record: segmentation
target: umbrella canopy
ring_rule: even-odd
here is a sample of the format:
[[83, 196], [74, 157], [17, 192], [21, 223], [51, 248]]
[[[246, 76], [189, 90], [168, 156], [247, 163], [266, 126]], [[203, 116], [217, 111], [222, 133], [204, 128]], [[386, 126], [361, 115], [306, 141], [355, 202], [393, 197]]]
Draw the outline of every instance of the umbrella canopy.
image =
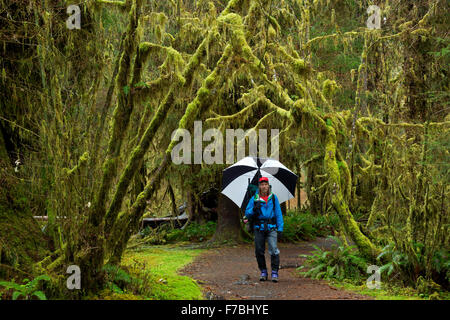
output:
[[260, 177], [267, 177], [272, 188], [272, 192], [276, 195], [280, 203], [288, 200], [294, 197], [296, 184], [298, 176], [291, 171], [277, 160], [268, 158], [250, 157], [245, 157], [223, 171], [222, 186], [222, 193], [228, 197], [242, 209], [246, 206], [250, 197], [247, 191], [249, 184], [258, 185], [258, 181]]

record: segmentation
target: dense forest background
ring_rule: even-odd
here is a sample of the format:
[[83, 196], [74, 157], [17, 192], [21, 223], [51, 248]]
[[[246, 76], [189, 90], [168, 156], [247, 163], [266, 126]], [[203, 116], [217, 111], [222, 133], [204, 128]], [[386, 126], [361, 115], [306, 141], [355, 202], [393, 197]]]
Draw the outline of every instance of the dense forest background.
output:
[[[407, 285], [438, 285], [448, 289], [450, 277], [449, 204], [450, 145], [449, 86], [450, 45], [448, 36], [449, 2], [444, 0], [413, 1], [291, 0], [186, 0], [154, 1], [146, 0], [28, 1], [10, 0], [0, 2], [1, 33], [0, 132], [0, 279], [48, 275], [53, 283], [46, 292], [49, 297], [69, 297], [65, 285], [66, 265], [78, 265], [83, 270], [82, 291], [70, 292], [74, 298], [100, 291], [105, 281], [104, 265], [119, 265], [130, 237], [138, 231], [142, 216], [160, 216], [172, 212], [186, 200], [190, 221], [208, 221], [208, 214], [202, 207], [200, 195], [211, 187], [220, 190], [222, 170], [229, 165], [173, 165], [170, 155], [177, 142], [171, 135], [178, 128], [192, 131], [194, 120], [202, 120], [203, 128], [279, 129], [280, 161], [300, 175], [303, 170], [310, 211], [317, 215], [338, 214], [339, 220], [338, 236], [353, 243], [367, 261], [382, 260], [388, 272]], [[237, 210], [229, 200], [219, 196], [217, 229], [212, 241], [242, 241], [244, 235]], [[81, 9], [81, 29], [67, 29], [68, 6], [74, 4]], [[366, 26], [370, 4], [381, 8], [381, 29], [370, 29]], [[49, 216], [45, 232], [32, 216]]]

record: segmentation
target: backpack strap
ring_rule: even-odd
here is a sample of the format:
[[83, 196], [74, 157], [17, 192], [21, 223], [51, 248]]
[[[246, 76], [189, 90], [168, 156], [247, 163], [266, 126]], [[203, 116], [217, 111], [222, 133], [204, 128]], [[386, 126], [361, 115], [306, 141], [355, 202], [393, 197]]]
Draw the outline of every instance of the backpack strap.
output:
[[275, 195], [274, 193], [272, 198], [273, 206], [274, 217], [271, 218], [272, 225], [273, 224], [277, 225], [276, 224], [275, 208]]
[[275, 197], [276, 197], [274, 193], [273, 195], [273, 200], [272, 198], [273, 204], [273, 210], [275, 214]]

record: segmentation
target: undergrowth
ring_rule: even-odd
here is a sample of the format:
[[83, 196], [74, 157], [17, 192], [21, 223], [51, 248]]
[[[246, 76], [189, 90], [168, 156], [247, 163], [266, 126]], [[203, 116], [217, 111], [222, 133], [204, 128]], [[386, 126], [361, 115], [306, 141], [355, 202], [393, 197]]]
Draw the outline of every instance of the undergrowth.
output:
[[283, 217], [284, 221], [284, 225], [283, 236], [280, 240], [284, 242], [292, 242], [304, 240], [312, 240], [318, 237], [323, 237], [329, 235], [337, 228], [338, 222], [338, 217], [335, 215], [324, 216], [326, 215], [314, 215], [307, 211], [300, 211], [302, 212], [288, 210], [285, 216]]
[[[315, 250], [309, 255], [300, 255], [300, 257], [306, 258], [303, 266], [297, 268], [302, 276], [317, 279], [322, 279], [330, 281], [337, 286], [363, 294], [373, 296], [377, 299], [427, 299], [434, 300], [449, 299], [450, 295], [446, 287], [438, 284], [430, 277], [424, 276], [419, 276], [414, 283], [410, 281], [412, 264], [407, 255], [396, 249], [393, 243], [385, 246], [375, 262], [367, 261], [353, 245], [345, 245], [339, 237], [329, 236], [335, 243], [331, 246], [331, 250], [326, 250], [314, 245]], [[433, 261], [434, 268], [444, 276], [448, 277], [448, 270], [449, 266], [448, 253], [441, 249], [436, 252]], [[368, 266], [375, 265], [380, 276], [379, 288], [370, 289], [367, 284], [369, 277], [374, 274], [373, 270], [369, 273]], [[420, 260], [420, 245], [415, 245], [417, 254]]]
[[161, 225], [155, 228], [147, 227], [140, 231], [138, 235], [132, 240], [138, 244], [155, 244], [157, 245], [182, 241], [199, 242], [205, 241], [211, 238], [216, 229], [216, 222], [212, 221], [208, 221], [207, 223], [203, 224], [192, 222], [184, 229], [180, 229], [172, 228], [169, 223]]

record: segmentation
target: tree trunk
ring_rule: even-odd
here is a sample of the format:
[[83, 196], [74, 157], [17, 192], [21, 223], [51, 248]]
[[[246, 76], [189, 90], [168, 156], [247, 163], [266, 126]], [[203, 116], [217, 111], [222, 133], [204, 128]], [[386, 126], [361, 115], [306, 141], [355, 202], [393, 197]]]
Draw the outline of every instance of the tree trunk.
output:
[[217, 224], [216, 231], [210, 242], [219, 242], [228, 241], [241, 242], [243, 238], [242, 230], [240, 222], [240, 211], [238, 206], [232, 201], [221, 193], [219, 194], [218, 209], [218, 219]]
[[145, 186], [146, 179], [147, 175], [146, 169], [144, 165], [141, 165], [137, 172], [136, 173], [133, 178], [134, 182], [132, 190], [132, 202], [134, 202], [139, 194], [142, 192]]
[[172, 211], [173, 216], [178, 216], [178, 212], [177, 208], [176, 201], [173, 189], [170, 183], [170, 181], [171, 180], [167, 179], [168, 186], [168, 190], [171, 201], [171, 205]]
[[280, 204], [282, 215], [285, 216], [287, 212], [287, 207], [286, 202], [284, 202]]
[[187, 190], [186, 194], [187, 200], [187, 211], [189, 218], [190, 221], [194, 221], [195, 217], [195, 211], [196, 213], [195, 206], [195, 201], [192, 193], [194, 192], [191, 190]]
[[87, 252], [77, 253], [80, 257], [75, 259], [80, 268], [83, 275], [82, 280], [82, 287], [85, 293], [95, 293], [103, 288], [105, 278], [102, 269], [105, 258], [105, 249], [106, 245], [104, 227], [108, 195], [110, 191], [117, 173], [121, 147], [123, 143], [129, 122], [133, 107], [130, 95], [125, 89], [130, 83], [130, 76], [132, 68], [132, 61], [136, 51], [136, 44], [140, 39], [137, 31], [143, 0], [134, 0], [131, 5], [127, 30], [123, 45], [123, 51], [119, 63], [119, 68], [116, 80], [117, 98], [116, 107], [114, 111], [107, 151], [106, 159], [103, 163], [103, 174], [100, 185], [94, 198], [93, 207], [89, 212], [86, 229], [86, 234], [81, 245], [82, 248], [90, 248]]
[[299, 181], [297, 183], [297, 210], [300, 210], [302, 208], [301, 199], [301, 193], [302, 181], [301, 176], [302, 178], [301, 170], [298, 166], [297, 169], [298, 167], [297, 173]]
[[5, 142], [1, 128], [0, 126], [0, 165], [2, 166], [9, 167], [10, 165], [10, 160], [7, 151]]
[[306, 190], [309, 203], [310, 212], [314, 214], [323, 214], [322, 210], [323, 206], [322, 204], [323, 200], [324, 192], [323, 190], [315, 191], [311, 188], [315, 187], [316, 188], [321, 185], [322, 182], [315, 176], [320, 173], [320, 169], [317, 164], [314, 162], [308, 165], [307, 167]]

